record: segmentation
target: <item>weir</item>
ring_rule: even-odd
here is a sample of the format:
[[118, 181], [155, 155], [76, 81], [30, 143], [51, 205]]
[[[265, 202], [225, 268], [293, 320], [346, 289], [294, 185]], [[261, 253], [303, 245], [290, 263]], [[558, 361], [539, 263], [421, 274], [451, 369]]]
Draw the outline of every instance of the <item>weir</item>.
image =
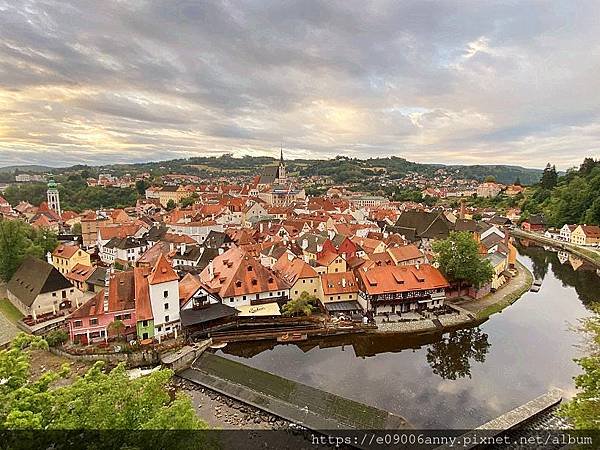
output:
[[191, 368], [178, 373], [180, 377], [203, 386], [226, 396], [250, 405], [314, 431], [354, 429], [407, 429], [412, 428], [405, 419], [397, 415], [290, 380], [211, 353], [203, 353], [193, 364]]

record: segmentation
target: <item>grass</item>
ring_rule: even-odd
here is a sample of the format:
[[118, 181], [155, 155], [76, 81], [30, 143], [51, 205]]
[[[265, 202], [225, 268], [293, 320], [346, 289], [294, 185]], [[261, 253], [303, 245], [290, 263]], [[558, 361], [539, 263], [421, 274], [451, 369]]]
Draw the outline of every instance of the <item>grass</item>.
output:
[[278, 376], [210, 353], [203, 353], [200, 366], [203, 371], [222, 379], [244, 386], [268, 396], [273, 397], [299, 407], [307, 406], [310, 410], [324, 417], [334, 418], [338, 421], [358, 428], [371, 429], [380, 429], [385, 425], [388, 413], [384, 411], [329, 393]]
[[525, 271], [526, 275], [526, 281], [521, 288], [505, 296], [504, 299], [485, 308], [477, 313], [477, 318], [482, 320], [488, 318], [492, 315], [501, 311], [512, 304], [528, 291], [530, 289], [533, 282], [533, 275], [526, 267], [520, 264], [518, 269]]
[[4, 315], [7, 319], [16, 324], [25, 316], [6, 298], [3, 299], [0, 299], [0, 313]]

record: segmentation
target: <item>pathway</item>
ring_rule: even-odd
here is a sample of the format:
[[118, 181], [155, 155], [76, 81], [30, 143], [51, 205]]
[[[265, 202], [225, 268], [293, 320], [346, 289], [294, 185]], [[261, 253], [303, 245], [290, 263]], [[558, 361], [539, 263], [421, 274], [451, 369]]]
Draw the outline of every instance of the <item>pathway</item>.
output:
[[486, 318], [510, 305], [530, 289], [533, 281], [533, 277], [530, 271], [524, 265], [517, 261], [518, 274], [495, 292], [487, 295], [480, 300], [465, 298], [451, 299], [447, 299], [446, 303], [476, 315], [480, 319]]

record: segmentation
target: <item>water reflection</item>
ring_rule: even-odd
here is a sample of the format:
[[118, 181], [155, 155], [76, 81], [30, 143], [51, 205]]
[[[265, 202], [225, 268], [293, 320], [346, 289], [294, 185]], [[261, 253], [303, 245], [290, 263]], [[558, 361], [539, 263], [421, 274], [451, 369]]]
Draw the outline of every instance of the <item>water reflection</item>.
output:
[[454, 380], [465, 377], [471, 378], [471, 360], [481, 363], [483, 363], [491, 345], [488, 341], [488, 336], [479, 328], [472, 328], [451, 332], [444, 338], [428, 347], [426, 358], [433, 372], [438, 375], [443, 379]]
[[518, 244], [521, 261], [544, 281], [540, 293], [527, 293], [517, 302], [489, 320], [476, 326], [445, 333], [432, 333], [414, 336], [377, 334], [336, 337], [283, 345], [272, 342], [230, 344], [221, 351], [226, 356], [267, 371], [367, 404], [399, 414], [416, 427], [433, 428], [462, 428], [475, 427], [558, 386], [568, 394], [573, 392], [573, 377], [581, 370], [572, 360], [580, 355], [577, 348], [583, 338], [572, 330], [579, 319], [589, 314], [588, 305], [599, 297], [600, 277], [585, 264], [573, 265], [568, 255], [562, 264], [558, 254], [536, 246]]

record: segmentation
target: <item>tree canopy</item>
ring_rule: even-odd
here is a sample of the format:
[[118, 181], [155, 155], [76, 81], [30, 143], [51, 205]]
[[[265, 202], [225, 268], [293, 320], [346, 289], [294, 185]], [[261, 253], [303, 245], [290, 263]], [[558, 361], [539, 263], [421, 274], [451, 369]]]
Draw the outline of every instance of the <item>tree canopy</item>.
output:
[[290, 300], [283, 306], [283, 316], [310, 316], [315, 309], [315, 305], [318, 301], [318, 297], [312, 296], [307, 292], [303, 291], [298, 299]]
[[436, 259], [442, 272], [451, 282], [466, 283], [479, 287], [490, 281], [492, 279], [494, 271], [489, 261], [479, 254], [478, 245], [469, 232], [451, 232], [448, 238], [443, 240], [438, 241], [433, 244], [433, 249], [436, 254]]
[[577, 393], [572, 400], [564, 404], [561, 408], [560, 413], [564, 416], [568, 418], [576, 429], [587, 430], [600, 430], [600, 306], [596, 305], [594, 309], [597, 314], [582, 321], [582, 331], [590, 336], [588, 356], [576, 360], [579, 365], [582, 369], [583, 373], [575, 377], [575, 384], [578, 389]]
[[[47, 344], [43, 339], [22, 333], [15, 338], [10, 349], [0, 351], [0, 386], [0, 430], [195, 430], [206, 429], [207, 425], [199, 420], [188, 397], [180, 393], [172, 395], [168, 388], [173, 372], [165, 369], [131, 380], [122, 363], [108, 372], [102, 362], [96, 362], [84, 376], [76, 376], [69, 385], [55, 383], [61, 378], [65, 378], [70, 374], [68, 365], [64, 365], [60, 373], [48, 371], [35, 380], [30, 380], [30, 349], [47, 349]], [[100, 435], [107, 441], [118, 439], [119, 447], [137, 446], [146, 447], [139, 439], [145, 434], [109, 433]], [[211, 448], [210, 442], [197, 442], [199, 435], [194, 435], [194, 441], [187, 443], [197, 448]], [[147, 442], [152, 445], [156, 442]]]
[[35, 228], [24, 222], [16, 220], [0, 220], [0, 278], [5, 281], [9, 280], [27, 256], [40, 258], [44, 258], [47, 252], [54, 250], [58, 244], [57, 238], [56, 234], [46, 229]]

